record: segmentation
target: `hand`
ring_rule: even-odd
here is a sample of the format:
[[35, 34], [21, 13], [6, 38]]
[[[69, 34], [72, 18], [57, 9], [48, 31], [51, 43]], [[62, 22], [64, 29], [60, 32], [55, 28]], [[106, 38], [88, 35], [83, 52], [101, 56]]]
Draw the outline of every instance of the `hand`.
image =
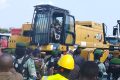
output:
[[104, 50], [104, 52], [109, 53], [109, 50]]

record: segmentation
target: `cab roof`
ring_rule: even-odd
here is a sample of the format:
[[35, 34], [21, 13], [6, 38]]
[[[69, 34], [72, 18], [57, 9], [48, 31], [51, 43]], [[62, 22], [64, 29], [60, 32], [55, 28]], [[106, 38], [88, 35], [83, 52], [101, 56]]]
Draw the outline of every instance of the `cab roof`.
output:
[[64, 12], [69, 13], [69, 11], [65, 9], [64, 9], [54, 6], [46, 4], [47, 5], [38, 5], [34, 6], [35, 8], [35, 10], [40, 10], [38, 11], [43, 10], [51, 10], [49, 11], [57, 10], [61, 12]]

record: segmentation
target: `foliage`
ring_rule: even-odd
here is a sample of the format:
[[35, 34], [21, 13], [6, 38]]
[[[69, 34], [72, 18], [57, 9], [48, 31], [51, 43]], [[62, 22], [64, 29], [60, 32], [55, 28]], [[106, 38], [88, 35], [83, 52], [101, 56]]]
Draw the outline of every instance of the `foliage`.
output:
[[0, 33], [8, 33], [10, 31], [8, 29], [4, 29], [0, 28]]

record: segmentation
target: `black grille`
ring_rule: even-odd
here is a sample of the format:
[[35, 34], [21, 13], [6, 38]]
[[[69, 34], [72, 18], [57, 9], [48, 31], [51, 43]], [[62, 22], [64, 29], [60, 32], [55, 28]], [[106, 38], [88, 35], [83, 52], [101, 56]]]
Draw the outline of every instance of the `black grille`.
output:
[[49, 28], [50, 30], [49, 25], [49, 16], [48, 12], [43, 11], [45, 12], [40, 11], [42, 12], [36, 13], [33, 29], [34, 29], [34, 33], [33, 40], [35, 44], [43, 45], [44, 44], [48, 44], [49, 42], [49, 30], [50, 32]]

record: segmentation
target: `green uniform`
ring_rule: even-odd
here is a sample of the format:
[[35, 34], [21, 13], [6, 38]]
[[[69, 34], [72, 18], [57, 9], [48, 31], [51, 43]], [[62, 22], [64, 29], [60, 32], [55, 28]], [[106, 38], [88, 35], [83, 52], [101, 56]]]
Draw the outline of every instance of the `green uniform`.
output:
[[28, 46], [24, 43], [18, 42], [20, 43], [16, 43], [16, 51], [15, 49], [16, 58], [14, 62], [14, 66], [17, 72], [21, 73], [23, 76], [24, 80], [35, 80], [36, 76], [37, 78], [36, 71], [34, 61], [30, 56], [26, 55], [26, 46]]
[[[28, 66], [28, 71], [31, 77], [32, 75], [32, 78], [37, 77], [36, 72], [34, 61], [34, 59], [33, 61], [30, 57], [30, 60], [29, 58], [25, 65], [27, 68]], [[30, 78], [29, 78], [29, 80], [34, 80]]]
[[[24, 80], [34, 80], [35, 77], [37, 77], [36, 72], [34, 61], [32, 58], [29, 58], [25, 63], [23, 66], [24, 67], [22, 71], [23, 74], [22, 74], [24, 78]], [[17, 65], [22, 63], [24, 57], [23, 57], [19, 59], [17, 59], [17, 63], [14, 64], [16, 69], [17, 66], [18, 67]], [[28, 73], [30, 75], [26, 75], [23, 73]], [[26, 72], [24, 72], [24, 71], [25, 71]]]
[[110, 64], [113, 64], [120, 65], [120, 59], [118, 58], [114, 58], [110, 60]]
[[43, 76], [42, 79], [43, 80], [69, 80], [63, 76], [59, 74], [54, 74], [56, 75], [47, 76]]

